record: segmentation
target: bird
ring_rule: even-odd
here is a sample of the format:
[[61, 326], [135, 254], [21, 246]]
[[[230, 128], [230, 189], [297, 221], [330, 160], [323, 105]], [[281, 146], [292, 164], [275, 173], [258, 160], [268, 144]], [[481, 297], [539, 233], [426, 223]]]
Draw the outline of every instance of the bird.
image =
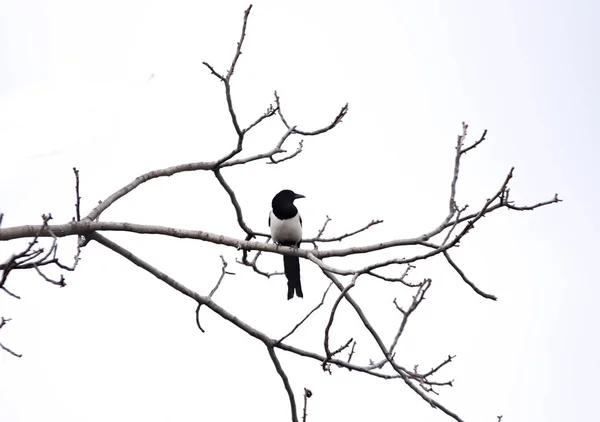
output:
[[[269, 215], [269, 225], [273, 241], [279, 245], [299, 248], [302, 238], [302, 220], [298, 211], [293, 201], [297, 199], [306, 197], [291, 190], [285, 189], [276, 194], [272, 200], [272, 209]], [[288, 281], [288, 289], [287, 300], [292, 299], [295, 293], [297, 297], [303, 298], [300, 276], [300, 265], [298, 256], [284, 255], [284, 272]]]

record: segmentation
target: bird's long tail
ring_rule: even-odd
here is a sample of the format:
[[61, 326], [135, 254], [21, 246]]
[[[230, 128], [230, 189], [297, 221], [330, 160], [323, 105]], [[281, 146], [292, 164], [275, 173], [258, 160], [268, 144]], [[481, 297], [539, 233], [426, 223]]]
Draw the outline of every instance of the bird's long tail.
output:
[[289, 299], [293, 298], [295, 290], [297, 297], [303, 298], [303, 294], [301, 286], [300, 273], [300, 267], [299, 258], [295, 256], [284, 255], [284, 270], [286, 277], [288, 281], [288, 293], [287, 297], [289, 301]]

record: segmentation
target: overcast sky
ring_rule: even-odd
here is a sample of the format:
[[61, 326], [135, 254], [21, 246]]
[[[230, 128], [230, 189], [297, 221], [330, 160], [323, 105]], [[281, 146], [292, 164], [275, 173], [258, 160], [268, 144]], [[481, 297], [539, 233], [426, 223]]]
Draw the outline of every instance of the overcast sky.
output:
[[[453, 256], [481, 288], [500, 297], [497, 303], [476, 296], [441, 259], [419, 265], [411, 277], [434, 279], [426, 301], [414, 316], [399, 346], [399, 360], [406, 366], [433, 367], [451, 353], [458, 358], [439, 375], [456, 381], [436, 398], [468, 421], [542, 422], [594, 420], [600, 364], [597, 257], [600, 108], [599, 3], [592, 1], [304, 1], [255, 1], [249, 21], [246, 44], [233, 80], [234, 101], [243, 125], [263, 114], [277, 89], [289, 121], [309, 130], [329, 123], [347, 101], [351, 110], [339, 127], [323, 136], [305, 139], [302, 155], [276, 167], [259, 163], [223, 172], [237, 193], [250, 226], [264, 232], [272, 195], [288, 187], [307, 196], [299, 205], [307, 236], [314, 236], [328, 214], [330, 235], [344, 233], [377, 218], [386, 221], [347, 245], [416, 236], [437, 226], [445, 216], [456, 138], [463, 120], [470, 124], [470, 142], [488, 128], [488, 140], [465, 157], [458, 186], [458, 205], [478, 206], [495, 193], [512, 165], [516, 167], [510, 195], [520, 204], [540, 202], [558, 193], [565, 202], [528, 213], [500, 211], [482, 220]], [[80, 170], [84, 212], [143, 172], [185, 162], [214, 160], [235, 146], [235, 138], [219, 81], [201, 64], [205, 60], [222, 72], [231, 64], [247, 1], [61, 1], [5, 0], [0, 3], [0, 212], [5, 213], [3, 227], [40, 223], [40, 214], [51, 212], [56, 223], [69, 222], [74, 214], [73, 165]], [[194, 303], [95, 242], [83, 250], [81, 265], [60, 290], [31, 273], [12, 274], [7, 285], [22, 301], [0, 294], [0, 315], [14, 320], [0, 331], [0, 342], [25, 355], [20, 359], [0, 352], [0, 420], [4, 422], [289, 420], [289, 401], [263, 345], [203, 308], [204, 335], [195, 327]], [[235, 251], [195, 241], [109, 233], [110, 237], [200, 294], [208, 294], [218, 278], [222, 253], [237, 276], [228, 276], [213, 299], [232, 313], [276, 338], [318, 302], [328, 282], [309, 262], [302, 261], [304, 300], [285, 301], [285, 278], [264, 279], [235, 264]], [[373, 420], [445, 421], [451, 419], [427, 405], [401, 382], [380, 380], [338, 369], [323, 374], [319, 363], [279, 353], [299, 401], [304, 387], [312, 389], [308, 421]], [[211, 174], [187, 173], [144, 185], [103, 214], [102, 219], [198, 229], [243, 238], [228, 198]], [[389, 337], [400, 320], [391, 298], [409, 301], [411, 292], [365, 279], [353, 290], [370, 318]], [[342, 307], [334, 339], [342, 344], [350, 335], [360, 339], [356, 359], [379, 358], [347, 307]], [[274, 119], [247, 139], [248, 152], [270, 149], [284, 131]], [[321, 351], [326, 311], [299, 332], [295, 344]], [[24, 242], [0, 243], [2, 261]], [[280, 257], [266, 256], [262, 264], [274, 270], [282, 263]], [[64, 239], [62, 256], [73, 256], [74, 239]]]

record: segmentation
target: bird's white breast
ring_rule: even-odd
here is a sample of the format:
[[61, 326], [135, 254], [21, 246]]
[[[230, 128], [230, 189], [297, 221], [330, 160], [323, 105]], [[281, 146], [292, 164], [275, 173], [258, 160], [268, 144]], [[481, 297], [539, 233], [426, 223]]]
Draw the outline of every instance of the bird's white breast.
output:
[[285, 242], [293, 242], [295, 243], [301, 240], [302, 236], [302, 228], [299, 214], [289, 219], [279, 220], [271, 211], [270, 218], [270, 223], [271, 235], [274, 241], [278, 243]]

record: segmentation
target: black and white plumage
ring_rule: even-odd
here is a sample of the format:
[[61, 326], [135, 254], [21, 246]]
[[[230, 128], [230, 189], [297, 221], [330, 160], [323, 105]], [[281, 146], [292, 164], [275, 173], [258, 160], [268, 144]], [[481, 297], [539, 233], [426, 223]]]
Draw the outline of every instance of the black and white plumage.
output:
[[[299, 247], [302, 237], [302, 220], [298, 211], [294, 203], [294, 199], [304, 198], [303, 195], [297, 194], [290, 190], [282, 190], [272, 199], [272, 209], [269, 216], [269, 226], [271, 231], [271, 235], [274, 242], [283, 246]], [[294, 256], [284, 255], [284, 270], [288, 283], [288, 300], [294, 297], [294, 291], [298, 297], [303, 297], [300, 276], [300, 267], [299, 258]]]

